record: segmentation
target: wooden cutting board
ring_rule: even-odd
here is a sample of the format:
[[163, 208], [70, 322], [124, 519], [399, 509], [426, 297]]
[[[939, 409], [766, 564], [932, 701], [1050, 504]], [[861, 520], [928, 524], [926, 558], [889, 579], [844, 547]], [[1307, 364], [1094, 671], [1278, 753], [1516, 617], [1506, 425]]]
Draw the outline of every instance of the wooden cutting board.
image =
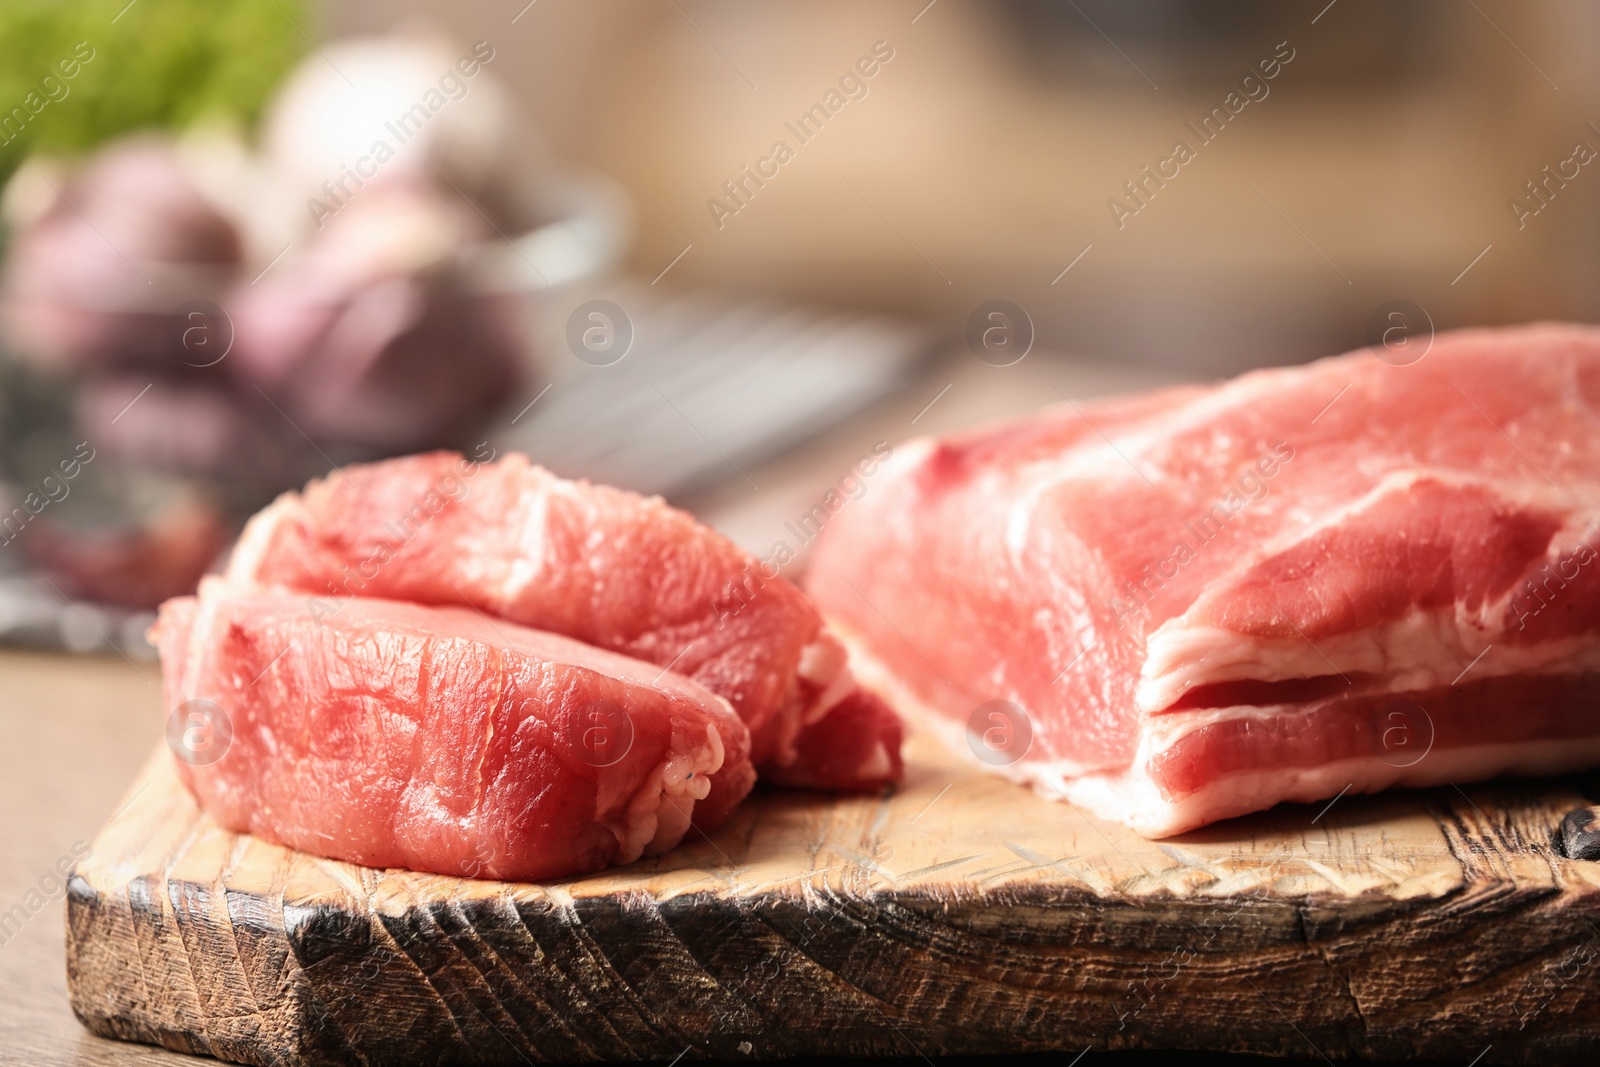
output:
[[1600, 1036], [1600, 865], [1563, 859], [1551, 841], [1563, 813], [1582, 802], [1578, 782], [1508, 783], [1340, 799], [1327, 808], [1291, 807], [1156, 843], [957, 764], [923, 738], [912, 739], [906, 783], [888, 796], [844, 799], [788, 792], [760, 792], [724, 829], [657, 860], [551, 886], [477, 882], [325, 861], [221, 830], [198, 812], [158, 750], [69, 883], [68, 962], [73, 1008], [96, 1033], [244, 1063], [484, 1063], [706, 1057], [739, 1060], [808, 1054], [913, 1055], [1139, 1047], [1225, 1049], [1312, 1057], [1423, 1057], [1489, 1064], [1590, 1060]]

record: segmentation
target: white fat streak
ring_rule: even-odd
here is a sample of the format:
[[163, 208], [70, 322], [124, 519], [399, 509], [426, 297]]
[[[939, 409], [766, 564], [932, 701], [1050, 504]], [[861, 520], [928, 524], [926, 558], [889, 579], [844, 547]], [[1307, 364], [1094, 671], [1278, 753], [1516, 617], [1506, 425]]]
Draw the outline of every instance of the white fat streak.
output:
[[1174, 800], [1164, 797], [1147, 772], [1152, 759], [1198, 728], [1217, 722], [1241, 718], [1266, 720], [1298, 712], [1297, 708], [1236, 707], [1148, 720], [1137, 755], [1129, 768], [1091, 770], [1075, 760], [1023, 760], [1008, 766], [991, 766], [973, 758], [960, 725], [913, 700], [896, 706], [917, 709], [919, 725], [926, 726], [950, 750], [982, 770], [1033, 788], [1047, 799], [1067, 801], [1103, 820], [1123, 824], [1145, 837], [1168, 837], [1223, 819], [1265, 810], [1280, 803], [1325, 801], [1345, 790], [1355, 794], [1376, 792], [1397, 786], [1420, 787], [1485, 779], [1510, 774], [1544, 775], [1574, 771], [1600, 763], [1600, 738], [1499, 743], [1432, 750], [1413, 766], [1396, 766], [1375, 755], [1330, 762], [1311, 767], [1261, 769], [1216, 778], [1191, 795]]
[[516, 534], [502, 593], [502, 604], [516, 605], [526, 590], [539, 580], [545, 569], [548, 541], [548, 517], [549, 495], [553, 486], [548, 482], [519, 494], [520, 509], [515, 519]]
[[[1178, 404], [1118, 426], [1114, 443], [1100, 438], [1098, 444], [1079, 444], [1066, 452], [1035, 462], [1021, 475], [1028, 485], [1012, 504], [1007, 514], [1007, 543], [1015, 559], [1023, 555], [1040, 500], [1053, 488], [1075, 481], [1104, 485], [1108, 481], [1145, 484], [1146, 477], [1158, 483], [1172, 475], [1158, 460], [1173, 437], [1213, 424], [1227, 411], [1259, 403], [1264, 397], [1281, 395], [1283, 379], [1301, 377], [1310, 380], [1314, 375], [1315, 363], [1309, 367], [1260, 371], [1242, 376]], [[1088, 413], [1074, 407], [1094, 427], [1092, 404]], [[1050, 410], [1061, 410], [1063, 405], [1050, 405]]]
[[1322, 803], [1345, 791], [1351, 794], [1372, 793], [1399, 786], [1422, 787], [1483, 780], [1504, 775], [1547, 775], [1576, 771], [1600, 762], [1600, 737], [1500, 743], [1434, 750], [1412, 767], [1396, 767], [1375, 756], [1342, 760], [1313, 767], [1255, 771], [1217, 778], [1197, 792], [1173, 802], [1163, 798], [1140, 762], [1127, 772], [1074, 777], [1058, 773], [1051, 765], [1036, 765], [1036, 784], [1045, 795], [1055, 794], [1105, 820], [1123, 823], [1144, 837], [1169, 837], [1222, 819], [1264, 810], [1279, 803]]
[[1132, 467], [1124, 449], [1121, 453], [1111, 445], [1103, 442], [1098, 446], [1079, 445], [1062, 455], [1035, 462], [1018, 477], [1024, 486], [1010, 502], [1006, 512], [1006, 543], [1014, 566], [1021, 568], [1025, 565], [1030, 538], [1041, 502], [1052, 491], [1066, 484], [1077, 482], [1104, 486], [1108, 483], [1146, 486], [1147, 467]]
[[1226, 630], [1195, 628], [1183, 637], [1192, 642], [1193, 664], [1138, 686], [1136, 705], [1143, 713], [1159, 713], [1197, 685], [1240, 680], [1283, 681], [1345, 673], [1376, 675], [1380, 692], [1404, 692], [1504, 676], [1600, 670], [1600, 646], [1591, 635], [1529, 644], [1498, 643], [1495, 636], [1450, 612], [1412, 612], [1398, 622], [1336, 638], [1319, 638], [1315, 647], [1297, 635], [1271, 639], [1250, 637]]
[[706, 743], [671, 756], [653, 769], [635, 793], [626, 810], [622, 827], [612, 827], [619, 843], [618, 864], [630, 863], [644, 855], [656, 855], [676, 847], [691, 824], [695, 803], [708, 795], [711, 785], [711, 775], [722, 768], [726, 753], [715, 723], [706, 723]]
[[1164, 797], [1147, 772], [1152, 758], [1203, 726], [1239, 718], [1266, 720], [1305, 710], [1299, 707], [1232, 707], [1145, 718], [1139, 748], [1129, 767], [1093, 768], [1074, 760], [1023, 760], [1008, 766], [992, 766], [976, 759], [968, 747], [965, 726], [928, 705], [871, 655], [847, 627], [839, 627], [859, 674], [917, 726], [928, 731], [952, 752], [978, 769], [1031, 787], [1049, 799], [1067, 801], [1106, 821], [1121, 823], [1146, 837], [1167, 837], [1222, 819], [1266, 809], [1279, 803], [1327, 801], [1348, 786], [1352, 793], [1370, 793], [1397, 786], [1419, 787], [1483, 779], [1510, 774], [1544, 775], [1578, 770], [1600, 763], [1600, 738], [1502, 743], [1433, 750], [1411, 767], [1396, 767], [1377, 755], [1336, 761], [1314, 767], [1259, 770], [1217, 778], [1195, 793], [1175, 801]]
[[248, 521], [233, 549], [225, 573], [229, 580], [247, 583], [258, 583], [264, 560], [279, 530], [300, 519], [304, 513], [304, 503], [299, 494], [292, 491], [282, 494]]
[[[1053, 477], [1037, 479], [1013, 500], [1006, 512], [1006, 542], [1013, 567], [1020, 572], [1025, 572], [1029, 542], [1041, 499], [1050, 490], [1080, 475], [1078, 471]], [[1099, 468], [1102, 474], [1105, 468]]]
[[1154, 478], [1166, 476], [1167, 471], [1155, 461], [1172, 439], [1200, 429], [1217, 426], [1227, 412], [1265, 405], [1276, 407], [1282, 405], [1286, 387], [1310, 385], [1336, 367], [1343, 381], [1358, 372], [1346, 356], [1334, 356], [1299, 367], [1263, 369], [1242, 375], [1197, 395], [1186, 402], [1140, 420], [1135, 431], [1119, 428], [1117, 443], [1119, 450], [1148, 475]]
[[[705, 761], [701, 769], [707, 776], [721, 769], [725, 760], [725, 749], [721, 740], [720, 734], [713, 723], [708, 723], [706, 728], [710, 758]], [[706, 789], [697, 794], [697, 799], [703, 799], [709, 789], [708, 783]], [[736, 717], [731, 705], [723, 700], [729, 714]]]
[[[1288, 532], [1244, 558], [1212, 587], [1228, 591], [1202, 594], [1184, 615], [1170, 619], [1150, 635], [1135, 702], [1140, 711], [1160, 711], [1197, 686], [1233, 680], [1275, 681], [1340, 673], [1375, 673], [1406, 680], [1408, 687], [1448, 685], [1491, 644], [1497, 645], [1493, 654], [1472, 667], [1475, 678], [1538, 670], [1589, 651], [1593, 640], [1575, 639], [1531, 645], [1500, 644], [1509, 602], [1520, 590], [1516, 589], [1470, 613], [1459, 603], [1434, 611], [1413, 610], [1393, 623], [1310, 640], [1298, 634], [1275, 638], [1253, 636], [1193, 621], [1222, 595], [1238, 595], [1238, 579], [1253, 566], [1373, 507], [1391, 495], [1405, 494], [1419, 479], [1479, 486], [1486, 484], [1459, 474], [1415, 469], [1392, 474], [1359, 499], [1326, 515], [1316, 524]], [[1539, 484], [1493, 484], [1498, 494], [1514, 506], [1569, 510], [1572, 496]], [[1553, 539], [1549, 559], [1556, 562], [1598, 511], [1592, 506], [1578, 509], [1564, 531]], [[1263, 601], [1263, 612], [1276, 610]]]
[[929, 456], [936, 451], [940, 443], [936, 438], [929, 436], [914, 437], [899, 445], [894, 446], [893, 454], [881, 464], [880, 473], [897, 475], [909, 473], [926, 461]]
[[[1149, 715], [1141, 713], [1143, 745], [1152, 752], [1171, 747], [1190, 735], [1210, 726], [1241, 720], [1264, 723], [1278, 721], [1290, 717], [1316, 714], [1322, 707], [1322, 700], [1304, 702], [1203, 708]], [[1419, 671], [1411, 674], [1379, 679], [1376, 683], [1361, 687], [1358, 694], [1364, 697], [1380, 697], [1420, 692], [1449, 686], [1449, 681], [1436, 682]], [[1600, 669], [1600, 650], [1588, 649], [1582, 655], [1545, 664], [1538, 668], [1515, 672], [1520, 677], [1556, 677], [1581, 674]], [[1149, 757], [1144, 753], [1134, 761]], [[1329, 699], [1338, 699], [1336, 693]]]
[[798, 677], [817, 687], [824, 688], [845, 668], [846, 654], [841, 643], [825, 628], [815, 640], [803, 648], [797, 668]]
[[[857, 688], [857, 682], [848, 664], [848, 655], [839, 639], [824, 629], [817, 639], [803, 649], [796, 674], [806, 682], [821, 689], [815, 700], [800, 712], [799, 727], [810, 726], [824, 718], [837, 704]], [[792, 762], [794, 755], [792, 748], [794, 737], [790, 737], [784, 748], [788, 750], [789, 760], [780, 762]]]
[[[1060, 454], [1034, 462], [1018, 476], [1026, 486], [1007, 509], [1007, 543], [1015, 563], [1023, 559], [1040, 502], [1052, 489], [1074, 481], [1105, 486], [1106, 482], [1147, 485], [1146, 479], [1158, 483], [1173, 476], [1157, 459], [1173, 437], [1212, 423], [1227, 410], [1256, 403], [1263, 394], [1281, 391], [1280, 378], [1290, 375], [1311, 376], [1308, 367], [1289, 370], [1270, 370], [1244, 376], [1175, 405], [1117, 426], [1115, 442], [1101, 439], [1098, 444], [1080, 444]], [[1073, 410], [1093, 425], [1093, 408], [1087, 414], [1073, 405]], [[1050, 405], [1051, 410], [1061, 409], [1063, 405]]]

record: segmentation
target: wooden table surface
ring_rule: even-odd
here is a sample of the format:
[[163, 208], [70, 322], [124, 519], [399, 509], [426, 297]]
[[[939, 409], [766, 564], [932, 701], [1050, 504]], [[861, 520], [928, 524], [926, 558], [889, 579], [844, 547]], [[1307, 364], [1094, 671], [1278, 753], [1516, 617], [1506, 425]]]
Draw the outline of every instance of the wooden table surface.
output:
[[[0, 792], [8, 818], [0, 821], [0, 914], [47, 900], [18, 930], [0, 932], [0, 1063], [122, 1065], [197, 1062], [167, 1051], [101, 1039], [87, 1032], [72, 1015], [65, 996], [62, 892], [51, 871], [94, 838], [161, 732], [159, 673], [154, 663], [0, 650]], [[800, 514], [876, 440], [896, 440], [1033, 408], [1062, 394], [1077, 398], [1157, 384], [1160, 376], [1146, 370], [1109, 368], [1034, 355], [1012, 368], [992, 368], [964, 354], [935, 365], [923, 383], [785, 456], [746, 472], [760, 489], [743, 484], [684, 503], [752, 547], [768, 544], [786, 520]], [[1101, 1053], [1125, 1064], [1158, 1061], [1141, 1053]], [[1208, 1062], [1216, 1057], [1194, 1056], [1180, 1062]]]

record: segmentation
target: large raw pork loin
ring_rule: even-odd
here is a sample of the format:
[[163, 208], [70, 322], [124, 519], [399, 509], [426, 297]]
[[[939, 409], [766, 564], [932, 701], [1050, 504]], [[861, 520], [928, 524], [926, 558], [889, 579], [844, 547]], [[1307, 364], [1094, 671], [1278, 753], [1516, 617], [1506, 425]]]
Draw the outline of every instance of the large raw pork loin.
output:
[[1394, 367], [1365, 350], [1299, 368], [1254, 372], [1218, 387], [1182, 388], [1087, 406], [1053, 408], [1028, 421], [904, 446], [869, 494], [829, 523], [810, 573], [810, 590], [870, 666], [962, 752], [1154, 837], [1290, 801], [1308, 802], [1402, 785], [1455, 783], [1509, 773], [1555, 773], [1600, 762], [1600, 331], [1543, 326], [1440, 335], [1420, 362]]
[[[516, 453], [490, 463], [439, 452], [344, 468], [296, 493], [287, 493], [251, 520], [231, 560], [229, 580], [300, 590], [328, 598], [379, 597], [433, 605], [467, 605], [497, 618], [550, 631], [685, 674], [729, 701], [750, 729], [752, 756], [763, 777], [783, 784], [872, 790], [901, 777], [901, 722], [880, 699], [856, 685], [840, 642], [826, 630], [815, 606], [788, 580], [763, 573], [761, 562], [683, 511], [635, 493], [556, 477]], [[710, 800], [720, 809], [727, 801], [715, 792]]]
[[163, 605], [156, 629], [168, 701], [182, 727], [208, 731], [205, 747], [177, 745], [179, 774], [207, 812], [223, 826], [317, 854], [364, 864], [474, 877], [533, 880], [585, 872], [672, 848], [691, 827], [714, 828], [754, 783], [746, 729], [726, 701], [675, 673], [563, 637], [488, 618], [469, 608], [439, 608], [362, 597], [338, 603], [207, 579], [198, 598], [178, 598]]

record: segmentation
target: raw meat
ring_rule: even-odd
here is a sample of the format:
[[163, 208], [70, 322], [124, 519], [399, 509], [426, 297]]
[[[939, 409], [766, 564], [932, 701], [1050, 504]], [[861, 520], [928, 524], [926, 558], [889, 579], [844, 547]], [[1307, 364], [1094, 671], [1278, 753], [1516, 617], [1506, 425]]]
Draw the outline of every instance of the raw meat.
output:
[[658, 498], [556, 477], [516, 453], [491, 463], [439, 452], [343, 469], [297, 493], [285, 494], [250, 522], [227, 570], [234, 580], [280, 586], [340, 599], [375, 596], [427, 604], [466, 604], [499, 618], [547, 630], [676, 670], [729, 700], [751, 731], [753, 757], [763, 776], [787, 784], [870, 790], [901, 776], [900, 721], [880, 699], [857, 687], [840, 646], [804, 593], [729, 541]]
[[[724, 700], [672, 672], [552, 634], [489, 619], [472, 610], [359, 598], [334, 606], [301, 595], [258, 591], [208, 578], [199, 595], [166, 602], [156, 628], [169, 704], [182, 729], [204, 730], [207, 746], [176, 744], [178, 772], [203, 808], [224, 826], [319, 855], [374, 866], [513, 880], [549, 879], [622, 863], [675, 846], [690, 826], [715, 827], [754, 783], [746, 729]], [[723, 806], [706, 808], [712, 782], [722, 786]]]
[[1314, 802], [1350, 792], [1579, 768], [1600, 759], [1600, 330], [1549, 326], [1440, 335], [1420, 363], [1393, 367], [1365, 350], [1298, 368], [1255, 372], [1215, 388], [1188, 387], [1088, 406], [1052, 408], [1029, 421], [901, 447], [872, 492], [828, 526], [810, 572], [809, 589], [851, 645], [858, 670], [989, 766], [1157, 837], [1288, 801]]

